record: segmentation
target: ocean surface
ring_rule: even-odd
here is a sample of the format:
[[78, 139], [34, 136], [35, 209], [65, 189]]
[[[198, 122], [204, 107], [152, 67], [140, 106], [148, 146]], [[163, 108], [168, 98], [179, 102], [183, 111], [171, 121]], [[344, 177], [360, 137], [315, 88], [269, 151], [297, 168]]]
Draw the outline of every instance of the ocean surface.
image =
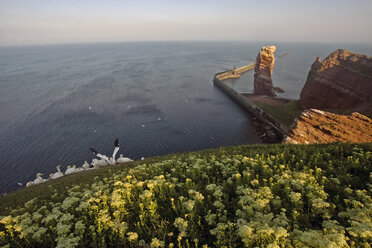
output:
[[[75, 164], [79, 166], [86, 160], [91, 161], [93, 155], [87, 148], [92, 147], [104, 154], [111, 155], [115, 138], [119, 138], [120, 144], [119, 154], [135, 159], [177, 152], [189, 151], [230, 145], [262, 143], [253, 126], [253, 117], [214, 86], [212, 80], [215, 73], [231, 69], [234, 65], [242, 66], [253, 62], [262, 45], [277, 45], [276, 56], [289, 52], [293, 53], [276, 61], [273, 78], [275, 84], [286, 91], [280, 96], [297, 99], [312, 63], [317, 56], [325, 57], [337, 48], [344, 48], [355, 52], [372, 55], [372, 45], [352, 44], [330, 44], [251, 42], [130, 42], [120, 43], [56, 45], [13, 47], [0, 47], [0, 194], [22, 187], [17, 185], [34, 179], [37, 172], [45, 173], [44, 177], [55, 171], [55, 165], [61, 165], [63, 171], [69, 165]], [[243, 75], [241, 79], [227, 82], [238, 90], [248, 92], [253, 90], [253, 70]]]

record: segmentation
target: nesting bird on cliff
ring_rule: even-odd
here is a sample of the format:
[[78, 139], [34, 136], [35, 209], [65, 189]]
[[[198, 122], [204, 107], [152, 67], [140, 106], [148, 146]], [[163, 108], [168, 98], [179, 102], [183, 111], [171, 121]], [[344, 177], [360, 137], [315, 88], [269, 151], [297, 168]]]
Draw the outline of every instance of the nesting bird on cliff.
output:
[[109, 163], [110, 159], [108, 161], [104, 159], [100, 159], [99, 162], [99, 166], [101, 167], [110, 165], [110, 161]]
[[37, 173], [36, 175], [36, 179], [33, 181], [33, 185], [39, 184], [44, 182], [47, 180], [45, 179], [44, 179], [40, 176], [44, 174], [40, 173]]
[[113, 153], [111, 160], [110, 158], [111, 163], [109, 164], [114, 165], [116, 162], [116, 155], [119, 150], [119, 142], [118, 138], [116, 138], [114, 144], [115, 147]]
[[93, 157], [91, 164], [93, 167], [93, 169], [95, 169], [99, 168], [100, 164], [100, 161], [98, 159], [94, 158]]
[[121, 164], [124, 163], [130, 162], [134, 160], [131, 159], [126, 157], [123, 157], [123, 154], [120, 154], [120, 156], [117, 161], [117, 162]]
[[114, 149], [112, 157], [108, 158], [108, 157], [99, 153], [98, 152], [98, 151], [93, 148], [89, 148], [93, 153], [93, 154], [102, 159], [101, 160], [100, 165], [103, 166], [107, 165], [107, 162], [110, 165], [114, 165], [116, 162], [116, 158], [115, 160], [116, 155], [120, 148], [119, 147], [119, 142], [118, 138], [116, 138], [114, 144]]
[[76, 165], [71, 166], [73, 167], [69, 166], [67, 166], [67, 168], [65, 172], [65, 176], [66, 175], [72, 174], [78, 172], [76, 168]]
[[109, 158], [106, 156], [99, 153], [98, 152], [98, 151], [93, 148], [89, 148], [93, 153], [95, 155], [100, 158], [102, 159], [100, 160], [104, 160], [108, 162], [109, 163], [110, 163]]
[[52, 172], [49, 177], [51, 178], [49, 179], [56, 179], [61, 177], [65, 175], [62, 173], [60, 169], [60, 165], [58, 165], [57, 167], [56, 165], [57, 172], [53, 174]]
[[80, 167], [85, 170], [89, 170], [90, 168], [90, 166], [87, 161], [84, 161], [84, 164]]

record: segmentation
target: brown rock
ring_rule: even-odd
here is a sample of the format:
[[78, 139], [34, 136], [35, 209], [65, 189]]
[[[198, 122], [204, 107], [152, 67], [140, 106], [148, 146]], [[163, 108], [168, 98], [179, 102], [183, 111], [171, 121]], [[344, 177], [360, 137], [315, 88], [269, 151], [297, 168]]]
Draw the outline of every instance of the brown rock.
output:
[[366, 113], [371, 113], [372, 109], [372, 58], [367, 56], [353, 53], [345, 50], [340, 49], [330, 54], [324, 61], [318, 57], [311, 67], [304, 87], [300, 96], [300, 106], [304, 109], [315, 108], [322, 109], [341, 110], [356, 111]]
[[254, 93], [257, 95], [262, 95], [275, 96], [273, 89], [273, 85], [271, 77], [275, 60], [274, 53], [277, 47], [273, 46], [266, 47], [262, 47], [256, 59], [256, 62], [254, 78]]
[[324, 143], [342, 142], [353, 143], [357, 143], [372, 142], [372, 120], [369, 118], [359, 113], [355, 112], [350, 115], [340, 115], [315, 109], [311, 109], [303, 112], [302, 114], [295, 122], [287, 137], [285, 138], [284, 143], [301, 144]]

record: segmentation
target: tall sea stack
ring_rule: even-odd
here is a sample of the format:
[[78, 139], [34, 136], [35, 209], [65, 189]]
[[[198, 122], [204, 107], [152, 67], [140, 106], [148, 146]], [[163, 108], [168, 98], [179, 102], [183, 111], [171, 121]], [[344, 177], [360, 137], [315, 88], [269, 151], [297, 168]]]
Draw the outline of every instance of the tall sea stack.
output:
[[266, 47], [262, 47], [256, 59], [256, 62], [254, 78], [254, 94], [259, 95], [275, 96], [273, 89], [273, 85], [271, 77], [275, 61], [274, 53], [276, 50], [276, 46], [268, 46]]

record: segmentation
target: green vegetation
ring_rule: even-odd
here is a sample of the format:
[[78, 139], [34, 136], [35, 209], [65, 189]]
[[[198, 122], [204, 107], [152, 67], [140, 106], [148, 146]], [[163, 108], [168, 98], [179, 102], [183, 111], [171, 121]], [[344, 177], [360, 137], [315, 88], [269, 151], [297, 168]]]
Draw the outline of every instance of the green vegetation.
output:
[[288, 145], [270, 145], [240, 146], [157, 157], [120, 166], [114, 166], [64, 177], [51, 182], [23, 189], [0, 198], [0, 246], [11, 247], [236, 247], [369, 247], [372, 242], [372, 144]]
[[299, 101], [292, 101], [278, 106], [274, 106], [263, 103], [255, 103], [260, 107], [266, 112], [276, 119], [282, 124], [288, 127], [289, 128], [292, 123], [293, 123], [294, 119], [299, 117], [301, 115], [302, 111], [299, 105]]

